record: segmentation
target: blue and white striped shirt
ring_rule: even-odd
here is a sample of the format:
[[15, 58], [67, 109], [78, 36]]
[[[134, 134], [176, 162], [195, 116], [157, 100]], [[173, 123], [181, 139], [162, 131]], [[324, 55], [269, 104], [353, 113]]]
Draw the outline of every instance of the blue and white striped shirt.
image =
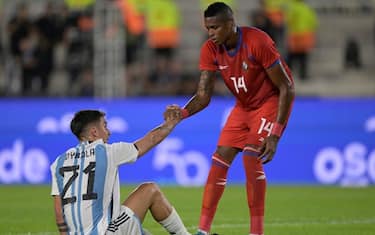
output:
[[119, 214], [121, 204], [120, 199], [120, 187], [118, 171], [118, 167], [122, 164], [136, 161], [138, 155], [138, 151], [133, 143], [120, 142], [112, 144], [105, 144], [101, 139], [91, 143], [83, 142], [68, 150], [57, 158], [51, 166], [52, 182], [52, 188], [51, 195], [59, 195], [62, 200], [62, 205], [64, 218], [69, 228], [69, 233], [74, 234], [105, 234], [106, 229], [112, 218], [116, 218]]

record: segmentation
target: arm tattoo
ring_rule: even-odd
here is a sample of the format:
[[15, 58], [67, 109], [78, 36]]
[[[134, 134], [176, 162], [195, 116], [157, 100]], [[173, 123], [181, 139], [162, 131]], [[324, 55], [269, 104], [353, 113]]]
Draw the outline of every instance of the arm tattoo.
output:
[[215, 72], [211, 71], [202, 71], [198, 85], [197, 91], [196, 93], [186, 106], [186, 107], [189, 111], [190, 115], [198, 112], [208, 106], [208, 105], [213, 94], [215, 82]]
[[156, 144], [161, 142], [173, 129], [173, 127], [171, 127], [165, 124], [163, 124], [155, 128], [149, 132], [150, 140], [152, 144]]
[[200, 78], [200, 80], [198, 86], [197, 94], [204, 96], [208, 96], [211, 97], [214, 89], [214, 72], [210, 71], [202, 71]]
[[169, 133], [170, 132], [172, 131], [172, 128], [167, 126], [164, 124], [159, 126], [158, 126], [151, 130], [151, 131], [149, 132], [154, 134], [158, 132], [164, 132], [164, 131]]

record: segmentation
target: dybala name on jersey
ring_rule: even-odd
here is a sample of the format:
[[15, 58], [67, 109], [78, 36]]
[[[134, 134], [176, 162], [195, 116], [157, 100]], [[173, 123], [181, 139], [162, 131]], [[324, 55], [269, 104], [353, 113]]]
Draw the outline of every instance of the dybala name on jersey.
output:
[[69, 159], [84, 158], [90, 157], [95, 155], [95, 150], [96, 149], [92, 148], [88, 150], [84, 150], [80, 152], [73, 152], [75, 151], [69, 152], [67, 153], [65, 159], [67, 160]]

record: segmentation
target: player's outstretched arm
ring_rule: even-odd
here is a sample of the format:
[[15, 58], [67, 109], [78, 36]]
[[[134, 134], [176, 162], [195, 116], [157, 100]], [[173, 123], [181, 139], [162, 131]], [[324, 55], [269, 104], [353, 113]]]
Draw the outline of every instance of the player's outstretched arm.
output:
[[198, 85], [195, 95], [189, 100], [181, 110], [182, 118], [185, 118], [194, 114], [202, 110], [208, 106], [209, 104], [214, 91], [215, 79], [215, 72], [213, 71], [203, 70], [200, 75], [200, 79]]
[[152, 148], [158, 144], [163, 140], [169, 135], [180, 120], [181, 120], [180, 115], [180, 108], [177, 106], [171, 105], [173, 106], [169, 106], [164, 114], [165, 122], [160, 125], [156, 127], [134, 143], [137, 148], [139, 153], [138, 155], [139, 157], [143, 155], [147, 152]]

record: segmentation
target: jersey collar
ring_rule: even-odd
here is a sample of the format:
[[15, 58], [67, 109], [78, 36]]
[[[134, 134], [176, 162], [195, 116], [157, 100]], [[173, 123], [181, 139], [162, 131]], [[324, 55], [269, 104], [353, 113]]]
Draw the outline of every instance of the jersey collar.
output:
[[224, 44], [223, 45], [223, 46], [225, 50], [228, 54], [228, 55], [232, 57], [236, 55], [236, 54], [239, 50], [242, 43], [242, 32], [241, 28], [237, 26], [237, 30], [239, 37], [238, 41], [237, 39], [237, 44], [235, 50], [230, 52], [230, 51], [227, 50]]
[[88, 141], [83, 141], [78, 144], [78, 146], [81, 145], [86, 145], [94, 143], [100, 144], [104, 143], [102, 139], [99, 139], [92, 142]]

